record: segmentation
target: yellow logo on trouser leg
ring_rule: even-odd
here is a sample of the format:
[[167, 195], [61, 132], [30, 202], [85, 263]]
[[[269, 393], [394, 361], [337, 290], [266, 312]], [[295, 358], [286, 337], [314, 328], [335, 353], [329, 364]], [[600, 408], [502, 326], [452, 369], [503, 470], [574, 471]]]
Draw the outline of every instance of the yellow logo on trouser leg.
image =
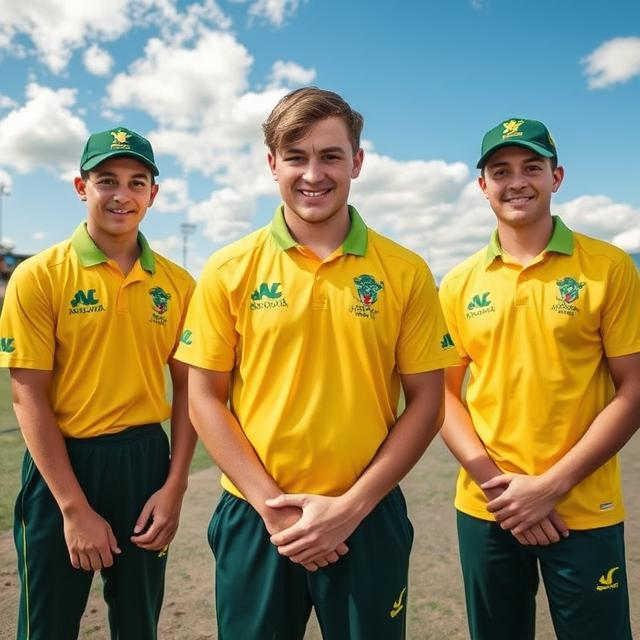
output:
[[606, 577], [604, 574], [600, 576], [596, 589], [597, 591], [601, 591], [610, 589], [614, 589], [618, 588], [619, 584], [618, 582], [613, 583], [613, 575], [615, 571], [619, 569], [617, 566], [612, 568], [607, 572]]
[[167, 556], [169, 547], [169, 544], [167, 544], [160, 550], [157, 556], [159, 558], [161, 558]]
[[397, 600], [393, 602], [393, 606], [389, 614], [392, 619], [396, 617], [404, 607], [402, 601], [406, 591], [406, 587], [402, 589], [402, 590]]

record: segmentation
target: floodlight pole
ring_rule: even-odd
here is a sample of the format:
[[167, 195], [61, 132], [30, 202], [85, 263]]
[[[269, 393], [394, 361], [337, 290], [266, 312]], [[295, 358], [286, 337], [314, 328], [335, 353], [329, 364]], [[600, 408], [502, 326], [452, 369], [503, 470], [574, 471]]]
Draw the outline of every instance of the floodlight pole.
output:
[[182, 233], [183, 245], [183, 258], [182, 262], [185, 269], [187, 268], [188, 237], [196, 231], [196, 225], [191, 223], [181, 223], [180, 228]]
[[3, 235], [2, 230], [2, 213], [3, 197], [9, 196], [11, 192], [9, 187], [7, 184], [0, 182], [0, 251], [4, 251]]

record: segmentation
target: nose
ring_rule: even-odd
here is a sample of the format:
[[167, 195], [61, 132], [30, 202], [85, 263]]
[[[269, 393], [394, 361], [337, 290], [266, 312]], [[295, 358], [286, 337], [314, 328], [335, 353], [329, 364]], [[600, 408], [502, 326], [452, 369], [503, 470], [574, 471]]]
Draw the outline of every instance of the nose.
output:
[[517, 171], [511, 175], [511, 179], [509, 182], [509, 188], [519, 190], [524, 188], [528, 186], [528, 182], [526, 177], [524, 173]]
[[127, 201], [129, 198], [129, 188], [125, 185], [119, 185], [114, 191], [112, 195], [113, 200], [120, 203]]
[[306, 165], [303, 175], [303, 179], [308, 183], [312, 183], [319, 182], [322, 178], [322, 171], [319, 162], [314, 159], [310, 159]]

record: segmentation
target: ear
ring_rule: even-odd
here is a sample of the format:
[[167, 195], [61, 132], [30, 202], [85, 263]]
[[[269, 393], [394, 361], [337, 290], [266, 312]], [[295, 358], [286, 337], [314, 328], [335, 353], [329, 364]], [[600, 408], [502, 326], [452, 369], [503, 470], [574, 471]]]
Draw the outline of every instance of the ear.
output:
[[276, 182], [278, 179], [276, 172], [276, 157], [274, 153], [268, 152], [267, 157], [268, 163], [273, 177]]
[[560, 187], [564, 177], [564, 169], [562, 166], [558, 166], [553, 172], [553, 181], [552, 192], [554, 193], [558, 191]]
[[80, 200], [86, 201], [86, 184], [84, 180], [78, 175], [74, 180], [73, 184], [77, 194]]
[[488, 200], [487, 187], [485, 178], [481, 174], [478, 178], [478, 184], [483, 193], [486, 199], [487, 198]]
[[351, 174], [351, 178], [354, 179], [358, 177], [360, 173], [362, 166], [364, 158], [364, 150], [360, 147], [353, 157], [353, 166]]
[[149, 205], [147, 206], [151, 207], [152, 206], [157, 195], [159, 189], [159, 185], [158, 184], [155, 184], [151, 185], [151, 193], [149, 203]]

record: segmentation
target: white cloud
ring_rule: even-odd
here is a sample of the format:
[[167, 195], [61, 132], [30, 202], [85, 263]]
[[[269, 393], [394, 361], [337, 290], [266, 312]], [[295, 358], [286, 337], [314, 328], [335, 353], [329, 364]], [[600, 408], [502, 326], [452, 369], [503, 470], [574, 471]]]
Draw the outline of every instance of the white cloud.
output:
[[68, 171], [77, 166], [83, 146], [89, 134], [84, 122], [71, 111], [76, 101], [76, 90], [66, 88], [55, 90], [31, 82], [26, 89], [27, 100], [24, 105], [8, 113], [0, 122], [0, 161], [6, 166], [12, 167], [22, 174], [39, 167], [47, 168], [59, 172]]
[[245, 47], [229, 34], [217, 31], [211, 31], [202, 35], [192, 48], [183, 47], [155, 38], [150, 39], [145, 48], [145, 57], [133, 63], [127, 73], [119, 73], [109, 85], [107, 101], [108, 108], [134, 107], [147, 112], [163, 125], [183, 129], [200, 125], [212, 113], [222, 113], [234, 103], [237, 95], [247, 89], [247, 74], [253, 60]]
[[95, 76], [106, 76], [110, 74], [114, 61], [110, 54], [104, 49], [94, 44], [84, 51], [83, 62], [86, 69]]
[[156, 238], [147, 238], [152, 249], [164, 256], [177, 253], [176, 250], [182, 247], [182, 239], [176, 235], [172, 235], [162, 239]]
[[640, 224], [634, 228], [614, 236], [612, 243], [618, 246], [630, 253], [640, 253]]
[[[159, 28], [164, 37], [180, 40], [191, 37], [201, 26], [214, 25], [224, 28], [230, 27], [230, 22], [219, 8], [215, 0], [204, 0], [200, 3], [191, 3], [183, 13], [176, 9], [176, 0], [112, 0], [108, 2], [86, 2], [82, 0], [43, 0], [23, 2], [12, 0], [0, 0], [0, 48], [20, 57], [33, 53], [54, 73], [61, 73], [66, 67], [74, 51], [92, 42], [114, 41], [136, 26], [146, 28], [154, 26]], [[32, 43], [32, 52], [16, 40], [19, 35], [26, 35]]]
[[269, 85], [271, 87], [277, 87], [293, 85], [308, 85], [315, 79], [316, 75], [315, 69], [307, 69], [293, 62], [289, 62], [278, 60], [272, 66]]
[[214, 242], [219, 243], [225, 243], [233, 240], [251, 231], [251, 218], [255, 209], [255, 199], [250, 195], [244, 194], [231, 188], [225, 188], [213, 192], [208, 200], [197, 204], [190, 209], [188, 217], [191, 222], [205, 222], [204, 235]]
[[46, 233], [42, 231], [37, 231], [32, 234], [32, 238], [39, 241], [42, 240], [47, 237]]
[[602, 44], [590, 54], [580, 60], [586, 67], [584, 72], [588, 77], [588, 85], [590, 89], [601, 89], [612, 85], [629, 81], [632, 77], [640, 75], [640, 37], [619, 37], [607, 41]]
[[294, 14], [300, 5], [300, 0], [256, 0], [249, 6], [249, 15], [253, 17], [265, 18], [275, 26], [279, 27], [283, 25], [285, 18]]
[[0, 94], [0, 109], [8, 109], [17, 106], [17, 104], [14, 100], [7, 96]]
[[8, 173], [0, 169], [0, 188], [4, 188], [5, 193], [8, 192], [10, 193], [13, 185], [12, 178]]
[[553, 206], [552, 209], [560, 214], [565, 222], [572, 228], [583, 233], [610, 241], [613, 237], [640, 225], [640, 210], [634, 208], [627, 204], [614, 202], [609, 197], [602, 195], [585, 195], [560, 205]]
[[172, 213], [184, 211], [191, 205], [188, 194], [188, 185], [186, 181], [182, 179], [172, 178], [160, 179], [159, 186], [159, 190], [153, 206], [153, 209], [161, 212]]
[[16, 2], [12, 0], [0, 0], [0, 48], [11, 50], [14, 38], [19, 34], [26, 34], [31, 40], [42, 62], [54, 72], [59, 73], [66, 67], [74, 49], [83, 46], [89, 36], [105, 40], [112, 40], [123, 34], [131, 26], [127, 16], [127, 7], [130, 0], [112, 0], [108, 3], [88, 2], [81, 0], [40, 0], [36, 2]]

